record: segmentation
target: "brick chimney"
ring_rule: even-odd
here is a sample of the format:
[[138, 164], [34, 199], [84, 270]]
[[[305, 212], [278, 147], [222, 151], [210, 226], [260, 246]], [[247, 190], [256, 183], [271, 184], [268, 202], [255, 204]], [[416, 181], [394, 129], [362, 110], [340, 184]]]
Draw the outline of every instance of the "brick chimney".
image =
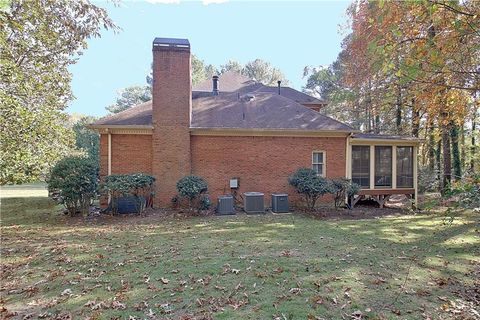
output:
[[176, 194], [176, 184], [179, 179], [191, 173], [190, 134], [189, 130], [190, 122], [192, 89], [191, 88], [191, 70], [190, 45], [187, 39], [157, 38], [153, 41], [153, 78], [152, 101], [152, 120], [153, 124], [152, 149], [153, 155], [152, 172], [156, 179], [156, 189], [155, 206], [169, 206], [171, 198]]

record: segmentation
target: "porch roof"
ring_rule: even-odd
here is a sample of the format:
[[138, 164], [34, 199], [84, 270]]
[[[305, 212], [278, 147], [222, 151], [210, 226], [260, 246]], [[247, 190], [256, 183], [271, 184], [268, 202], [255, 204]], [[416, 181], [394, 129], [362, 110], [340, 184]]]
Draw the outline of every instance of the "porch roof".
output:
[[405, 143], [417, 145], [421, 143], [424, 140], [419, 138], [410, 136], [392, 135], [379, 134], [367, 133], [354, 133], [351, 137], [351, 142], [376, 143], [383, 143], [388, 144], [393, 143], [391, 144]]

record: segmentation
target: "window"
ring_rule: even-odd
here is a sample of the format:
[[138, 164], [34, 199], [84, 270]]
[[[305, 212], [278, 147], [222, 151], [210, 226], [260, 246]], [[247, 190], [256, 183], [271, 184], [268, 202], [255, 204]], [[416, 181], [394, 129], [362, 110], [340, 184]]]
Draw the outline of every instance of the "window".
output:
[[321, 176], [325, 176], [325, 157], [324, 152], [313, 152], [312, 155], [312, 168], [317, 174]]
[[375, 146], [375, 187], [392, 187], [392, 146]]
[[352, 182], [356, 183], [363, 187], [370, 188], [370, 146], [352, 146]]
[[413, 187], [413, 147], [397, 147], [397, 164], [396, 162], [397, 169], [397, 187], [402, 187], [404, 188]]

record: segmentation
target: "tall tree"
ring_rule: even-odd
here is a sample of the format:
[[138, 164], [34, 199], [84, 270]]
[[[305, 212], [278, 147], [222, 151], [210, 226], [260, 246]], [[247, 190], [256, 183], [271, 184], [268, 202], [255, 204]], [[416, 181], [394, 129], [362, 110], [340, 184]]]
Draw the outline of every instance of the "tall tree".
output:
[[282, 81], [282, 84], [288, 84], [288, 81], [283, 74], [279, 69], [274, 67], [268, 62], [261, 59], [256, 59], [247, 63], [242, 70], [242, 73], [248, 77], [262, 83], [266, 85], [276, 85], [278, 80]]
[[[345, 38], [342, 47], [344, 73], [340, 80], [344, 88], [354, 93], [355, 105], [364, 107], [366, 124], [362, 129], [377, 132], [388, 132], [400, 134], [428, 135], [427, 144], [439, 143], [434, 137], [441, 134], [443, 183], [444, 188], [449, 183], [452, 169], [452, 158], [456, 174], [461, 173], [460, 158], [456, 150], [460, 148], [457, 136], [459, 127], [471, 113], [472, 103], [471, 92], [479, 92], [480, 38], [480, 2], [471, 0], [461, 1], [434, 0], [416, 1], [380, 1], [356, 0], [347, 11], [350, 17], [352, 33]], [[433, 163], [433, 145], [429, 145], [429, 159]]]
[[131, 86], [120, 90], [116, 99], [115, 103], [105, 108], [112, 113], [118, 113], [127, 109], [135, 105], [151, 100], [152, 96], [151, 91], [151, 87], [147, 85], [148, 86]]
[[116, 29], [114, 23], [109, 19], [105, 10], [91, 4], [88, 0], [74, 1], [40, 0], [35, 1], [12, 0], [8, 7], [0, 11], [0, 63], [1, 67], [0, 78], [0, 149], [0, 184], [28, 182], [39, 178], [47, 172], [53, 163], [66, 154], [73, 143], [73, 133], [64, 124], [67, 120], [64, 110], [72, 97], [70, 84], [71, 75], [67, 68], [76, 62], [79, 56], [87, 47], [87, 39], [100, 36], [101, 29]]
[[75, 147], [79, 150], [85, 153], [95, 164], [99, 164], [99, 136], [98, 132], [88, 128], [88, 125], [92, 123], [98, 119], [91, 116], [83, 116], [74, 122], [73, 126], [73, 130], [75, 134]]
[[199, 59], [196, 55], [192, 55], [191, 63], [192, 65], [192, 84], [194, 85], [199, 83], [205, 80], [210, 78], [214, 75], [218, 73], [216, 69], [213, 65], [209, 64], [206, 64], [203, 60]]
[[322, 113], [334, 117], [343, 122], [347, 123], [358, 130], [362, 126], [364, 119], [360, 116], [358, 108], [355, 104], [355, 93], [351, 88], [347, 88], [343, 81], [344, 71], [344, 50], [338, 56], [336, 61], [327, 67], [323, 66], [317, 67], [305, 67], [303, 74], [308, 80], [302, 90], [308, 94], [327, 100], [328, 104], [319, 111]]
[[230, 71], [238, 73], [242, 73], [243, 66], [238, 62], [234, 60], [230, 60], [226, 63], [220, 66], [220, 74], [226, 73], [226, 72]]

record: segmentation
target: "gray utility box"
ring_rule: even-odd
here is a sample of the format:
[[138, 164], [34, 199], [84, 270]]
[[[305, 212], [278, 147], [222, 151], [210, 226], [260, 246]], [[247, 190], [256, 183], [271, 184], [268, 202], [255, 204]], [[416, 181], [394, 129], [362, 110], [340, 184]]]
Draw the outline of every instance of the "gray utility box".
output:
[[288, 194], [272, 194], [271, 197], [272, 208], [272, 212], [277, 213], [288, 213], [289, 211]]
[[244, 210], [247, 214], [250, 213], [263, 213], [265, 212], [264, 205], [264, 194], [259, 192], [245, 192], [244, 195]]
[[218, 201], [217, 214], [222, 215], [230, 215], [235, 214], [233, 196], [231, 195], [224, 195], [218, 197]]

